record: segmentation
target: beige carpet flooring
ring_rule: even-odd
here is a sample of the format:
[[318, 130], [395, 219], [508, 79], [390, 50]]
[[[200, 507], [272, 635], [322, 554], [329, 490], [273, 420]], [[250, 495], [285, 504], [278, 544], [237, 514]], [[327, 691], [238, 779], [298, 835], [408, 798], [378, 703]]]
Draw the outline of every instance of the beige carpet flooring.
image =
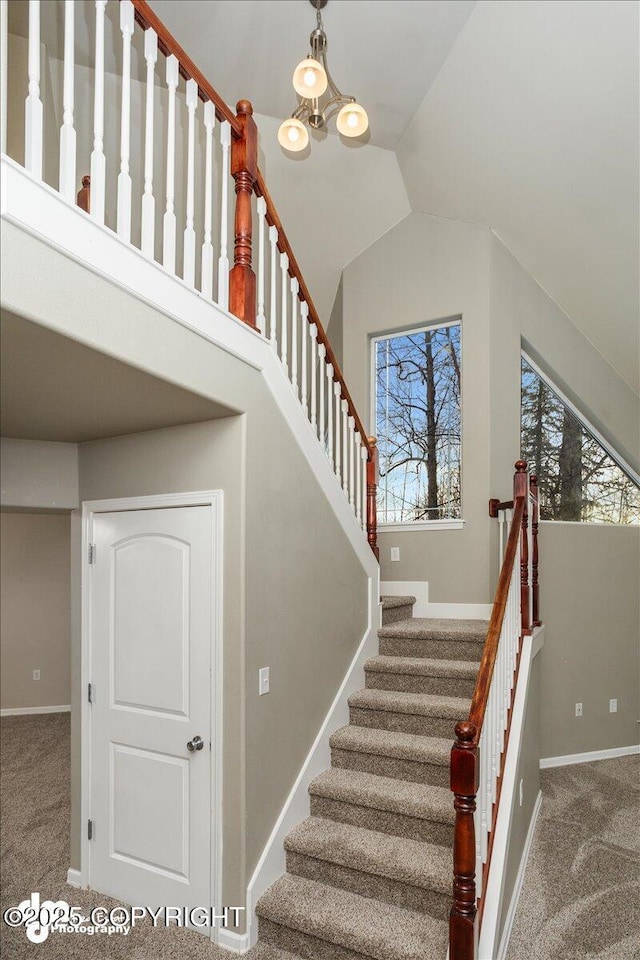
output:
[[640, 755], [541, 771], [543, 802], [525, 874], [524, 882], [508, 951], [509, 960], [640, 960]]
[[[640, 756], [542, 771], [544, 799], [527, 869], [507, 960], [640, 960]], [[63, 899], [87, 912], [94, 905], [116, 905], [106, 897], [68, 887], [66, 881], [69, 853], [69, 715], [3, 718], [0, 724], [1, 748], [1, 910], [29, 897], [33, 890], [50, 900]], [[28, 941], [23, 929], [11, 930], [0, 922], [0, 948], [2, 960], [82, 958], [86, 960], [169, 960], [230, 960], [232, 954], [215, 947], [199, 934], [174, 928], [169, 930], [138, 927], [127, 936], [56, 934], [37, 946]]]
[[[0, 871], [1, 909], [16, 905], [36, 891], [41, 894], [41, 899], [66, 900], [70, 905], [80, 907], [85, 917], [95, 905], [116, 906], [116, 902], [100, 894], [74, 889], [65, 884], [69, 864], [70, 780], [69, 714], [3, 718], [0, 724], [1, 768], [0, 813], [1, 819]], [[169, 960], [231, 960], [233, 954], [215, 947], [203, 936], [195, 932], [176, 928], [153, 928], [149, 925], [137, 926], [126, 936], [89, 935], [78, 933], [52, 933], [41, 945], [29, 942], [23, 928], [10, 929], [0, 920], [0, 954], [3, 960], [76, 960]]]

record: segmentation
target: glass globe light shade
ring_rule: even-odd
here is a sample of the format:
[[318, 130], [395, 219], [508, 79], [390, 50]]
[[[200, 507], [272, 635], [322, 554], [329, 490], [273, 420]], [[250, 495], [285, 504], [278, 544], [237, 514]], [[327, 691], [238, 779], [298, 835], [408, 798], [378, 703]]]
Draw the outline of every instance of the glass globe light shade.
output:
[[328, 84], [327, 75], [321, 63], [313, 58], [309, 57], [299, 63], [295, 69], [293, 75], [293, 85], [296, 92], [305, 99], [311, 99], [320, 97], [326, 91]]
[[347, 137], [356, 137], [365, 133], [369, 125], [367, 114], [363, 107], [354, 102], [345, 105], [340, 111], [336, 119], [337, 128], [340, 133]]
[[293, 117], [285, 120], [280, 126], [278, 132], [278, 141], [283, 148], [289, 151], [296, 152], [304, 150], [308, 143], [309, 139], [309, 135], [307, 129], [301, 121]]

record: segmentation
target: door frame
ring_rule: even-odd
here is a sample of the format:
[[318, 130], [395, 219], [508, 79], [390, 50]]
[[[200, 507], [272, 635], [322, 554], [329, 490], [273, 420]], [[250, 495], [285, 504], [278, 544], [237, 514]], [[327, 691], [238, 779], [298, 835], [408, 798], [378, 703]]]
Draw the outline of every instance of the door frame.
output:
[[[210, 638], [211, 668], [211, 701], [209, 738], [211, 742], [211, 802], [209, 814], [212, 819], [210, 859], [212, 906], [219, 908], [222, 889], [222, 870], [223, 680], [223, 490], [212, 490], [122, 498], [82, 501], [81, 619], [81, 849], [80, 886], [87, 889], [91, 883], [91, 844], [85, 827], [91, 815], [91, 768], [92, 716], [87, 694], [91, 675], [92, 636], [91, 629], [92, 579], [90, 575], [89, 552], [96, 517], [103, 513], [199, 506], [210, 507], [212, 543], [212, 608]], [[219, 927], [214, 924], [210, 930], [210, 940], [218, 943]]]

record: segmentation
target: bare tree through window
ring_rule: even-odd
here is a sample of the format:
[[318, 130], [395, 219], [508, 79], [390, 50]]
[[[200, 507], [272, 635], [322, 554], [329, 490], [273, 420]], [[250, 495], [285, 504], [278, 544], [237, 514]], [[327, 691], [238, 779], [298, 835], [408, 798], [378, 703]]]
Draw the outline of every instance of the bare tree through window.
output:
[[521, 439], [522, 457], [530, 463], [532, 471], [538, 476], [541, 519], [624, 524], [640, 524], [640, 489], [593, 437], [582, 423], [523, 358], [522, 363], [522, 400]]
[[460, 381], [460, 323], [453, 323], [376, 339], [374, 343], [376, 432], [380, 459], [380, 481], [378, 489], [378, 519], [380, 523], [402, 523], [460, 517], [460, 460], [461, 454]]

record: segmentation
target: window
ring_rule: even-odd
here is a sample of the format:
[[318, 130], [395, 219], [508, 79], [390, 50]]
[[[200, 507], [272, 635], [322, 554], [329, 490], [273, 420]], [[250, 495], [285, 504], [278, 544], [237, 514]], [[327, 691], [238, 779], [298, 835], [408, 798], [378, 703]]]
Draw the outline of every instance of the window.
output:
[[538, 476], [541, 519], [624, 524], [638, 524], [640, 520], [640, 489], [526, 359], [522, 358], [522, 396], [521, 441], [522, 456], [529, 464], [530, 470]]
[[461, 437], [460, 394], [461, 380], [460, 321], [373, 339], [374, 408], [379, 455], [378, 523], [411, 523], [461, 518], [460, 485]]

